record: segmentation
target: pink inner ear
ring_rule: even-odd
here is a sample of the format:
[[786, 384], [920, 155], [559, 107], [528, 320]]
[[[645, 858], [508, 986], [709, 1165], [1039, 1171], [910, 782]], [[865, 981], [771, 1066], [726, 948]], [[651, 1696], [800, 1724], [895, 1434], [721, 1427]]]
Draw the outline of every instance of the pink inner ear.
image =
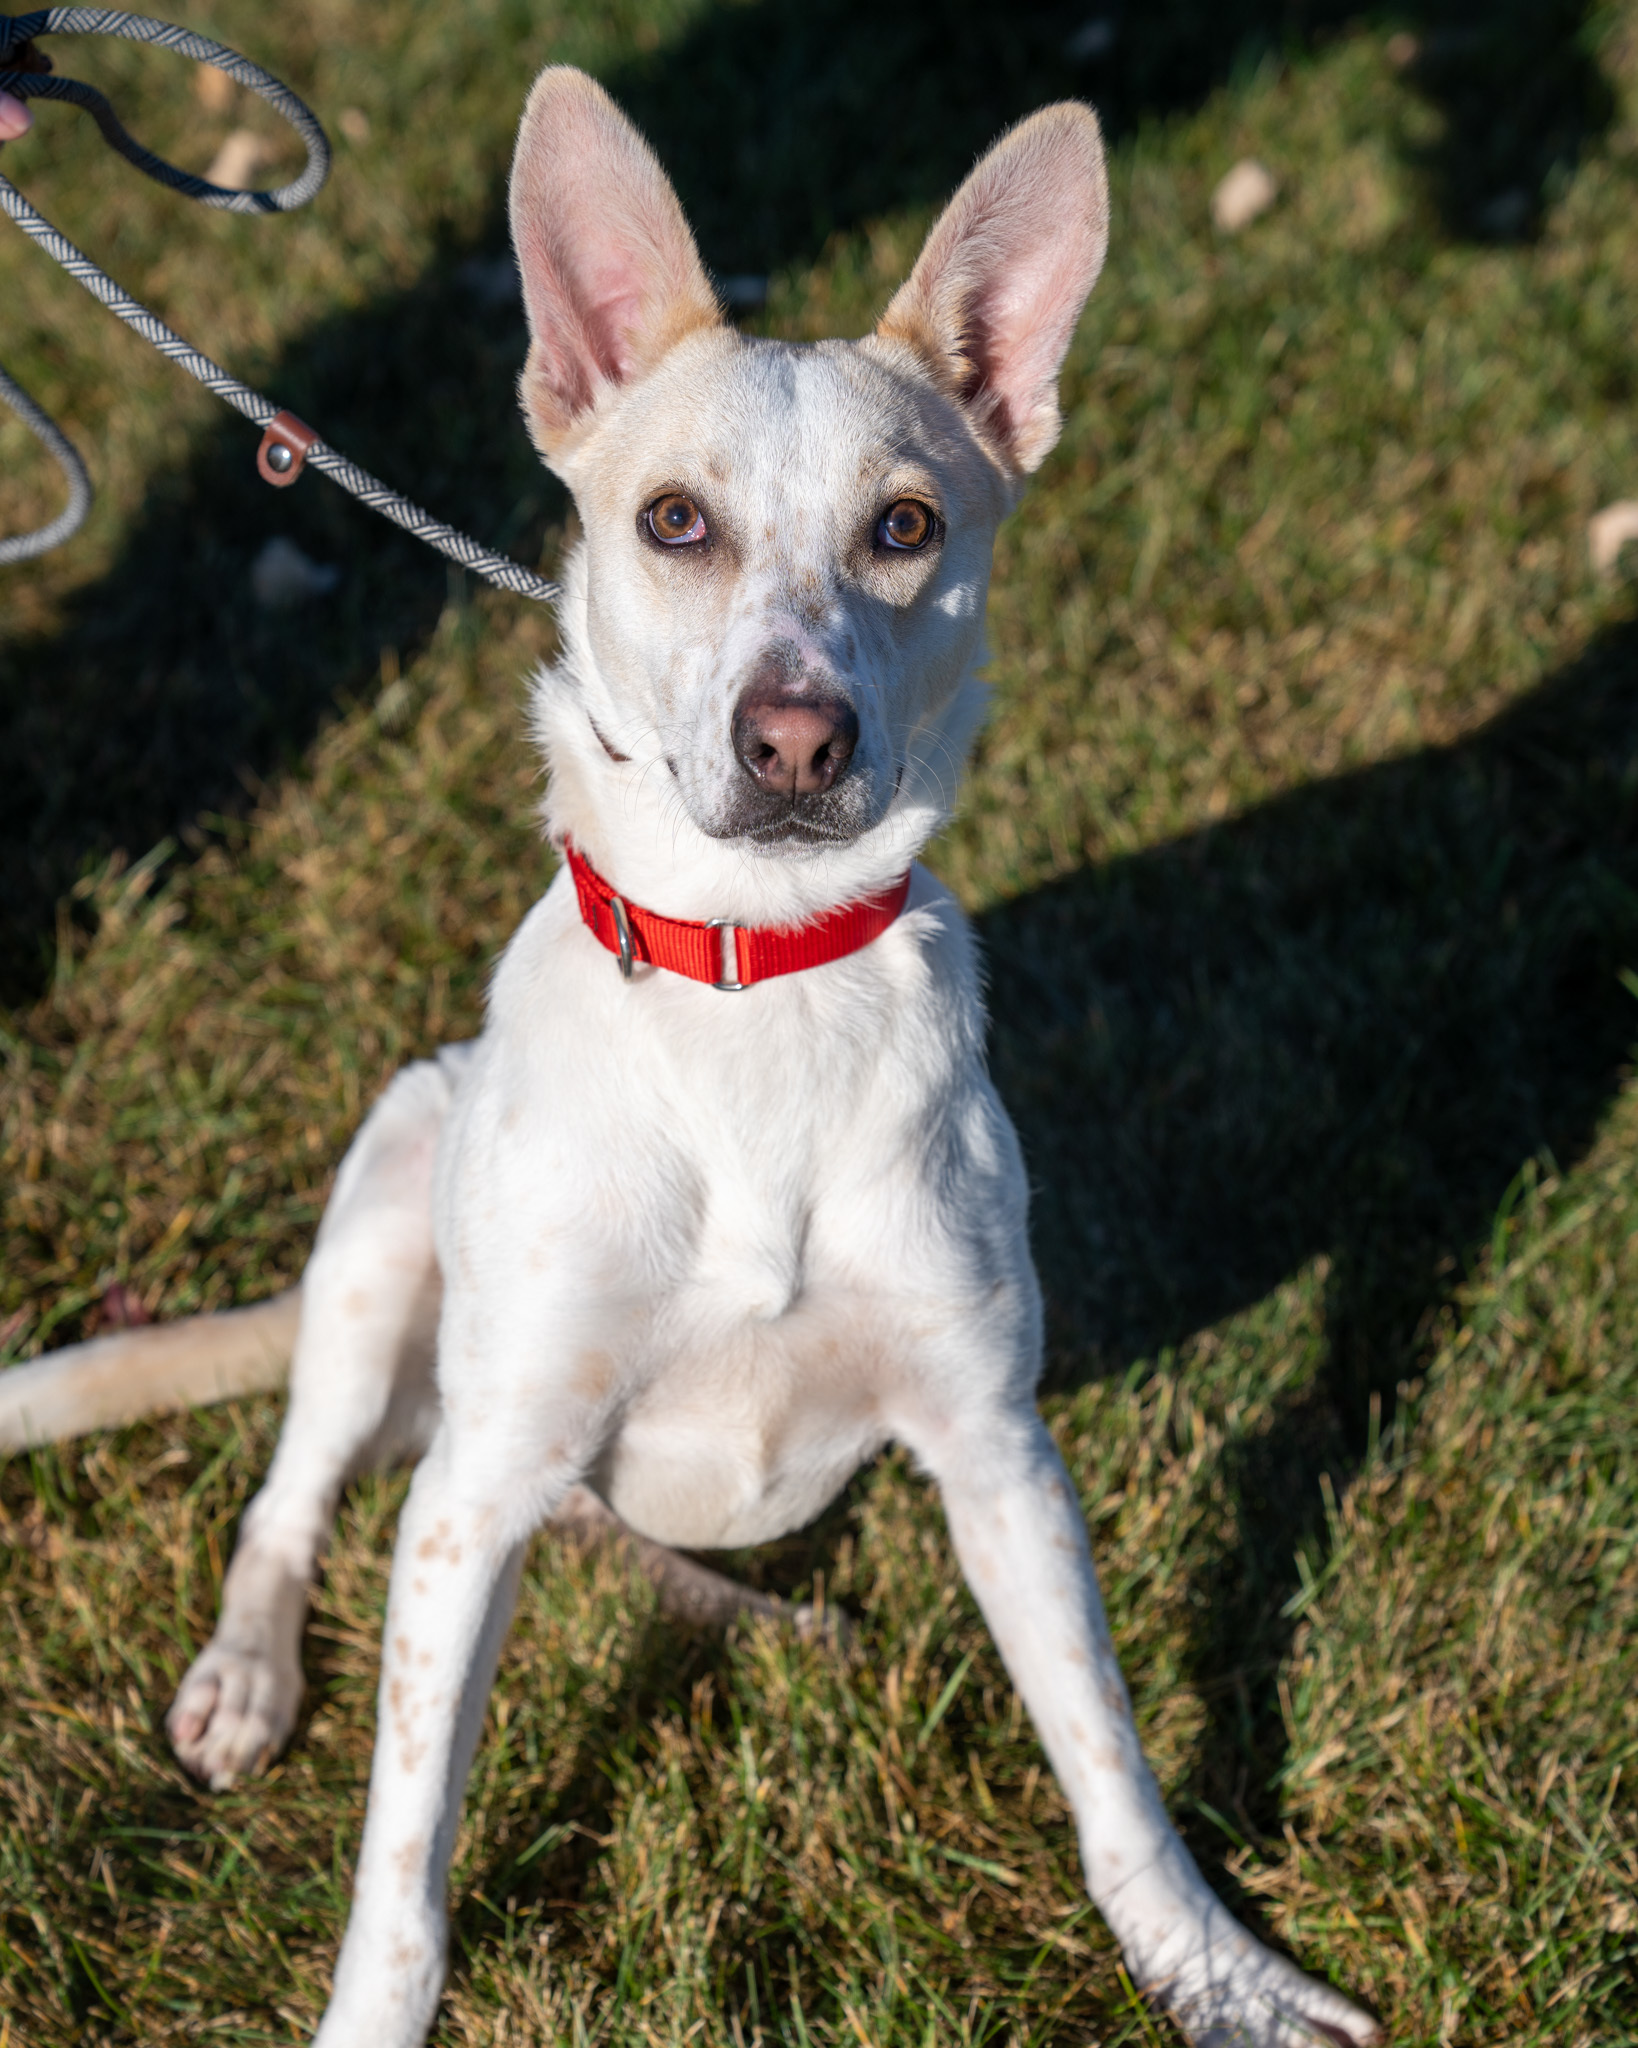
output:
[[525, 111], [511, 185], [512, 222], [533, 346], [524, 384], [525, 405], [546, 446], [596, 403], [602, 388], [627, 382], [650, 367], [660, 351], [694, 327], [716, 320], [716, 307], [676, 197], [646, 143], [599, 86], [578, 72], [559, 67], [541, 75]]
[[583, 321], [606, 378], [615, 383], [625, 382], [637, 367], [632, 343], [643, 327], [646, 295], [642, 282], [634, 275], [630, 262], [606, 264], [603, 273], [588, 290]]
[[1055, 381], [1081, 308], [1101, 268], [1107, 233], [1107, 192], [1098, 126], [1089, 107], [1068, 103], [1042, 110], [1005, 136], [974, 170], [935, 225], [911, 278], [887, 309], [880, 331], [908, 341], [950, 376], [975, 425], [1016, 469], [1033, 469], [1051, 446], [1059, 426]]
[[1006, 277], [987, 322], [988, 340], [983, 349], [982, 379], [1005, 410], [1009, 427], [1015, 435], [1043, 404], [1055, 405], [1054, 389], [1058, 370], [1086, 296], [1085, 265], [1050, 246], [1036, 250], [1022, 271]]

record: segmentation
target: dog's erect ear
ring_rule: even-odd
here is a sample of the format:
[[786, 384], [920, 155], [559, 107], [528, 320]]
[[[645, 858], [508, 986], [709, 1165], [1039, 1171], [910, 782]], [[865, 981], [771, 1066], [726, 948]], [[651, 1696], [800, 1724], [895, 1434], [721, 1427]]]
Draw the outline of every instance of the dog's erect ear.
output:
[[1036, 469], [1059, 435], [1057, 377], [1079, 315], [1103, 264], [1108, 238], [1108, 188], [1099, 125], [1090, 107], [1067, 101], [1042, 109], [1005, 134], [979, 162], [936, 223], [910, 277], [891, 302], [877, 331], [914, 347], [948, 391], [965, 406], [982, 438], [1018, 473]]
[[598, 84], [571, 67], [551, 67], [537, 79], [522, 118], [510, 185], [510, 218], [532, 340], [520, 391], [530, 429], [547, 459], [605, 391], [642, 377], [685, 333], [718, 321], [720, 314], [675, 193], [646, 141]]

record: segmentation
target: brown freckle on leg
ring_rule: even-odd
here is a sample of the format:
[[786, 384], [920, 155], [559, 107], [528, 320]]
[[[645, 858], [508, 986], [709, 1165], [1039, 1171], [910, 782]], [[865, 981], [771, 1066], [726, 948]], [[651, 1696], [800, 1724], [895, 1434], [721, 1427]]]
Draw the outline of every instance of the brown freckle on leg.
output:
[[418, 1578], [412, 1581], [412, 1590], [419, 1595], [425, 1595], [428, 1591], [428, 1585], [426, 1579]]
[[605, 1397], [614, 1380], [615, 1366], [613, 1358], [607, 1350], [591, 1349], [579, 1354], [567, 1388], [570, 1394], [594, 1405]]
[[1100, 1683], [1100, 1695], [1106, 1708], [1117, 1717], [1126, 1718], [1129, 1712], [1123, 1689], [1117, 1680], [1111, 1677], [1105, 1677]]
[[424, 1837], [417, 1835], [393, 1853], [392, 1860], [399, 1873], [399, 1891], [401, 1896], [407, 1896], [414, 1888], [420, 1867], [425, 1860], [426, 1846]]
[[364, 1289], [353, 1289], [345, 1298], [343, 1304], [343, 1313], [350, 1318], [356, 1319], [368, 1314], [372, 1305], [370, 1296]]

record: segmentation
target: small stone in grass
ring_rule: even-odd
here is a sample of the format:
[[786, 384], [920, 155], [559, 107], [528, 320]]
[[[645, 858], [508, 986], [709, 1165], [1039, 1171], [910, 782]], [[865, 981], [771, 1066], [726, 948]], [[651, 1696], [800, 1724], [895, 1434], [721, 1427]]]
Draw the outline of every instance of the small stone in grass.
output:
[[1514, 187], [1499, 193], [1479, 210], [1478, 222], [1483, 235], [1496, 240], [1513, 240], [1520, 236], [1529, 224], [1531, 205], [1529, 194], [1521, 188]]
[[492, 310], [518, 303], [521, 297], [521, 282], [514, 258], [509, 252], [495, 257], [474, 256], [461, 263], [456, 272], [457, 281], [468, 290], [483, 309]]
[[409, 683], [403, 677], [396, 677], [383, 688], [376, 702], [376, 718], [381, 730], [389, 736], [397, 736], [411, 724], [415, 709], [414, 695]]
[[230, 111], [234, 104], [237, 91], [236, 83], [227, 73], [213, 65], [199, 64], [195, 76], [195, 93], [200, 105], [211, 113], [222, 114]]
[[251, 570], [252, 589], [257, 602], [265, 610], [284, 609], [332, 592], [341, 580], [339, 568], [314, 562], [287, 538], [280, 536], [269, 540], [257, 554]]
[[337, 117], [338, 125], [347, 140], [357, 146], [363, 146], [370, 138], [371, 126], [368, 116], [362, 109], [348, 106], [342, 109]]
[[744, 311], [757, 311], [766, 303], [768, 292], [768, 277], [758, 274], [732, 274], [717, 277], [716, 283], [719, 294], [730, 309]]
[[1098, 16], [1086, 21], [1068, 37], [1063, 46], [1063, 53], [1071, 62], [1086, 63], [1095, 61], [1109, 54], [1113, 49], [1118, 37], [1118, 22], [1110, 16]]
[[274, 148], [266, 139], [247, 129], [235, 129], [223, 142], [204, 175], [207, 182], [225, 189], [248, 189], [259, 170], [274, 155]]
[[1220, 230], [1227, 233], [1238, 233], [1270, 208], [1278, 195], [1278, 182], [1266, 166], [1254, 159], [1246, 158], [1236, 163], [1215, 188], [1211, 202], [1212, 219]]
[[1589, 551], [1595, 571], [1602, 576], [1614, 575], [1622, 549], [1638, 541], [1638, 499], [1615, 501], [1594, 515], [1588, 522]]

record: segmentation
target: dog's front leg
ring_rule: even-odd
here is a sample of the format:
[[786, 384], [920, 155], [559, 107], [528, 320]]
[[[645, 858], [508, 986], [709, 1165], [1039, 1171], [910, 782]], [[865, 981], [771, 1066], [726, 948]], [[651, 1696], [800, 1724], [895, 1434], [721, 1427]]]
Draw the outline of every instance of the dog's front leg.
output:
[[1075, 1814], [1089, 1890], [1119, 1941], [1136, 1982], [1172, 2010], [1197, 2042], [1219, 2048], [1295, 2048], [1299, 2043], [1363, 2044], [1377, 2037], [1370, 2017], [1252, 1939], [1210, 1890], [1168, 1818], [1142, 1751], [1107, 1626], [1078, 1500], [1052, 1439], [1033, 1407], [1021, 1403], [1002, 1412], [930, 1420], [903, 1433], [940, 1485], [958, 1556]]
[[446, 1949], [445, 1883], [467, 1776], [529, 1535], [578, 1475], [558, 1451], [558, 1471], [528, 1430], [488, 1427], [469, 1437], [446, 1422], [417, 1472], [401, 1520], [388, 1601], [374, 1760], [351, 1914], [316, 2048], [419, 2048], [433, 2020], [444, 1977]]

